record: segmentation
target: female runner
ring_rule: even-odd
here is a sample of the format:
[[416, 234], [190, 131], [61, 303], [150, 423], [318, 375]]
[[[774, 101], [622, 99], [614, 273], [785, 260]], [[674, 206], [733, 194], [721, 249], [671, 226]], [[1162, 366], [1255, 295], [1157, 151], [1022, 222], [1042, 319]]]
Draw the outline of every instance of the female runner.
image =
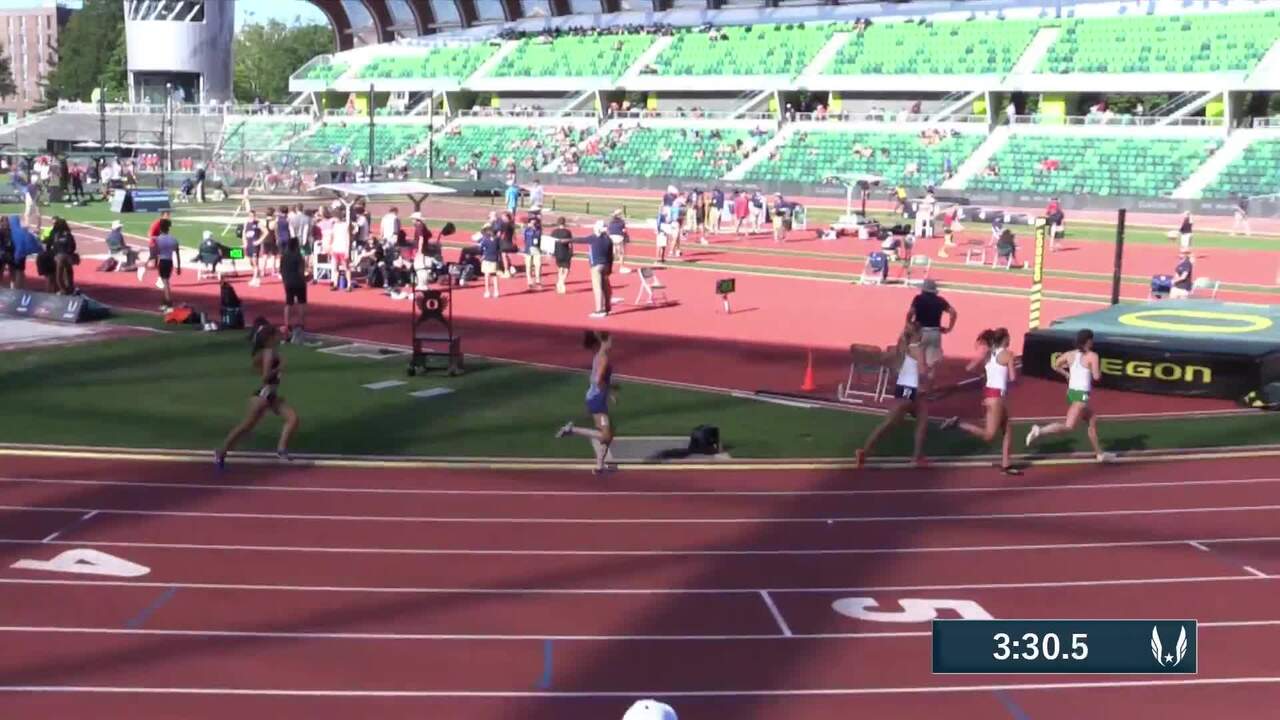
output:
[[595, 425], [594, 429], [576, 427], [572, 421], [566, 423], [556, 434], [557, 438], [574, 435], [588, 438], [591, 442], [596, 456], [595, 474], [601, 474], [607, 471], [606, 458], [616, 430], [611, 421], [609, 410], [610, 397], [616, 388], [611, 384], [612, 366], [609, 356], [611, 338], [608, 332], [587, 330], [584, 334], [584, 348], [594, 353], [589, 386], [586, 395], [586, 407]]
[[242, 436], [251, 431], [268, 411], [282, 417], [284, 424], [277, 447], [277, 456], [283, 460], [289, 460], [288, 447], [290, 439], [299, 426], [299, 417], [279, 393], [283, 363], [278, 348], [281, 338], [278, 328], [259, 316], [255, 321], [250, 335], [252, 359], [252, 366], [259, 373], [261, 380], [258, 390], [251, 396], [247, 415], [229, 434], [222, 445], [214, 454], [215, 465], [220, 469], [224, 467], [226, 455]]
[[869, 453], [887, 431], [911, 413], [916, 419], [913, 462], [918, 465], [925, 464], [924, 445], [928, 420], [928, 410], [924, 392], [928, 377], [928, 369], [922, 345], [920, 327], [914, 323], [907, 323], [896, 345], [886, 358], [886, 364], [899, 364], [894, 396], [898, 401], [886, 417], [873, 431], [862, 448], [855, 453], [857, 467], [862, 468]]
[[1014, 356], [1008, 348], [1009, 334], [1006, 328], [984, 330], [977, 339], [977, 346], [980, 352], [966, 367], [971, 373], [980, 365], [984, 366], [986, 377], [983, 399], [985, 410], [985, 426], [979, 426], [966, 422], [960, 422], [958, 417], [949, 418], [940, 426], [944, 429], [954, 426], [986, 442], [991, 442], [998, 435], [1003, 434], [1001, 471], [1008, 475], [1020, 475], [1021, 471], [1011, 464], [1011, 423], [1006, 400], [1009, 383], [1015, 379]]
[[1068, 379], [1067, 399], [1068, 409], [1064, 422], [1051, 423], [1043, 426], [1033, 425], [1026, 438], [1026, 443], [1028, 447], [1044, 436], [1074, 431], [1082, 419], [1087, 423], [1087, 435], [1098, 462], [1106, 462], [1111, 458], [1102, 451], [1097, 433], [1097, 416], [1090, 404], [1093, 382], [1101, 380], [1100, 358], [1093, 348], [1095, 335], [1088, 328], [1078, 331], [1074, 350], [1059, 355], [1053, 365], [1054, 370]]

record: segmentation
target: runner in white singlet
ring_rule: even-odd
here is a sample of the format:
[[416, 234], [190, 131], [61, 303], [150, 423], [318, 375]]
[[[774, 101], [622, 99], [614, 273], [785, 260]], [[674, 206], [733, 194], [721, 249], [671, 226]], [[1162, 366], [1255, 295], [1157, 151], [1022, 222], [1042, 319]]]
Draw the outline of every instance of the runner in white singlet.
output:
[[863, 467], [866, 457], [886, 432], [911, 413], [916, 419], [913, 460], [918, 465], [925, 464], [924, 447], [928, 421], [927, 401], [924, 394], [929, 374], [929, 367], [925, 360], [925, 352], [921, 339], [920, 326], [914, 323], [907, 323], [896, 346], [889, 349], [884, 358], [885, 365], [900, 363], [894, 394], [897, 401], [887, 416], [873, 431], [862, 448], [854, 452], [858, 468]]
[[985, 422], [982, 426], [960, 421], [958, 417], [950, 418], [942, 423], [943, 429], [954, 426], [986, 442], [992, 442], [998, 435], [1002, 435], [1002, 454], [1001, 471], [1009, 475], [1018, 475], [1022, 472], [1011, 464], [1011, 422], [1006, 399], [1009, 383], [1015, 379], [1014, 356], [1008, 348], [1009, 334], [1006, 328], [984, 330], [977, 339], [978, 355], [968, 364], [967, 369], [972, 373], [980, 364], [984, 366], [986, 380], [982, 401], [985, 408]]
[[1106, 462], [1111, 457], [1102, 451], [1097, 430], [1097, 416], [1090, 405], [1093, 383], [1101, 379], [1100, 358], [1093, 349], [1094, 337], [1092, 330], [1084, 329], [1077, 334], [1075, 349], [1057, 356], [1053, 361], [1053, 369], [1068, 380], [1067, 398], [1068, 411], [1064, 421], [1041, 426], [1033, 425], [1025, 439], [1028, 447], [1044, 436], [1074, 431], [1081, 419], [1087, 420], [1087, 433], [1096, 458], [1100, 462]]

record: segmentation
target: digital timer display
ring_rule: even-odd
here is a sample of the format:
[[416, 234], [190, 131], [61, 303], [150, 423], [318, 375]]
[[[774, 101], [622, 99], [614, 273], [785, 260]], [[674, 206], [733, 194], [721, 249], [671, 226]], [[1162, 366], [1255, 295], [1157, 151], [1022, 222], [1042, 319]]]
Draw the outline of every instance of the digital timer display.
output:
[[933, 625], [933, 673], [1032, 673], [1193, 674], [1197, 672], [1197, 626], [1194, 620], [934, 620]]

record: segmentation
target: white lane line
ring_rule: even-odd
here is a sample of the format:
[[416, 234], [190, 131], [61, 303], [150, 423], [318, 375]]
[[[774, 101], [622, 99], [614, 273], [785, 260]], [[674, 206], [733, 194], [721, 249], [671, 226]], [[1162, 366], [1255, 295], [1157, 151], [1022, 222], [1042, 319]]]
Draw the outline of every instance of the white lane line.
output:
[[[579, 596], [612, 595], [681, 596], [686, 595], [757, 594], [762, 588], [548, 588], [526, 587], [498, 588], [397, 586], [342, 586], [156, 581], [122, 581], [0, 577], [0, 585], [27, 585], [137, 587], [297, 592], [329, 592], [338, 593], [454, 595], [463, 594], [488, 595], [564, 595]], [[1205, 576], [1083, 580], [1011, 583], [990, 583], [931, 585], [909, 585], [858, 587], [791, 587], [763, 588], [773, 594], [828, 594], [918, 591], [1027, 589], [1113, 586], [1117, 587], [1194, 583], [1263, 582], [1280, 578], [1272, 575], [1258, 576], [1234, 574], [1227, 576]]]
[[1256, 577], [1265, 578], [1269, 577], [1267, 574], [1262, 572], [1251, 566], [1245, 565], [1243, 569]]
[[714, 525], [745, 524], [749, 525], [906, 522], [994, 520], [1219, 513], [1270, 511], [1280, 510], [1280, 505], [1201, 507], [1150, 509], [1142, 508], [1084, 511], [934, 515], [840, 516], [711, 518], [681, 517], [673, 518], [651, 517], [618, 518], [568, 517], [477, 517], [303, 514], [145, 510], [121, 508], [34, 507], [2, 505], [0, 510], [16, 512], [95, 512], [112, 515], [255, 519], [276, 520], [411, 523], [481, 524], [491, 523], [519, 525], [556, 524], [597, 525], [624, 525], [647, 524], [679, 525], [702, 524]]
[[1189, 545], [1203, 552], [1209, 552], [1210, 550], [1208, 547], [1201, 543], [1196, 541], [1186, 541]]
[[[683, 635], [560, 635], [541, 633], [517, 634], [469, 634], [320, 632], [300, 631], [247, 631], [229, 630], [43, 626], [0, 626], [0, 633], [29, 634], [103, 635], [264, 639], [347, 640], [364, 641], [527, 641], [531, 639], [545, 639], [555, 641], [644, 642], [693, 641], [712, 642], [791, 639], [802, 640], [857, 640], [923, 638], [931, 637], [931, 631], [896, 631], [849, 633], [793, 633], [770, 600], [766, 600], [779, 626], [780, 633]], [[1200, 622], [1198, 628], [1280, 627], [1280, 620]]]
[[[46, 539], [43, 543], [73, 545], [80, 547], [101, 547], [240, 552], [288, 552], [328, 554], [373, 554], [439, 556], [645, 557], [660, 556], [688, 557], [757, 556], [840, 556], [949, 553], [1015, 552], [1020, 551], [1162, 547], [1188, 545], [1209, 550], [1195, 541], [1175, 540], [1123, 541], [1087, 543], [1054, 543], [969, 546], [787, 549], [643, 549], [621, 550], [535, 549], [469, 549], [445, 548], [367, 547], [180, 543], [132, 541], [103, 541], [88, 539], [50, 541]], [[1247, 544], [1257, 542], [1280, 542], [1280, 535], [1248, 538], [1224, 538], [1210, 540], [1215, 543]], [[29, 545], [36, 541], [21, 539], [0, 539], [0, 545]]]
[[1024, 493], [1042, 491], [1080, 491], [1146, 488], [1268, 484], [1280, 482], [1280, 478], [1251, 478], [1241, 479], [1063, 484], [1019, 486], [1012, 485], [939, 488], [901, 488], [830, 490], [524, 490], [468, 489], [393, 488], [325, 486], [283, 486], [182, 482], [130, 481], [0, 477], [0, 483], [170, 488], [188, 490], [319, 493], [444, 496], [583, 497], [796, 497], [816, 496], [827, 497], [849, 496], [958, 494], [971, 493]]
[[780, 611], [774, 602], [768, 591], [760, 589], [759, 594], [779, 628], [783, 636], [788, 637], [794, 636]]
[[73, 521], [67, 525], [45, 537], [42, 541], [44, 543], [52, 543], [61, 535], [77, 527], [86, 521], [98, 514], [98, 510], [88, 512], [79, 518]]
[[683, 698], [713, 698], [807, 696], [811, 697], [873, 695], [971, 693], [977, 692], [1149, 687], [1280, 684], [1280, 677], [1253, 677], [1197, 678], [1158, 680], [1103, 681], [974, 685], [756, 690], [734, 689], [730, 690], [672, 691], [657, 689], [626, 691], [465, 691], [435, 690], [340, 690], [204, 687], [130, 687], [126, 686], [20, 685], [0, 686], [0, 692], [11, 692], [182, 695], [389, 698], [484, 698], [507, 699], [532, 698], [632, 698], [641, 697]]

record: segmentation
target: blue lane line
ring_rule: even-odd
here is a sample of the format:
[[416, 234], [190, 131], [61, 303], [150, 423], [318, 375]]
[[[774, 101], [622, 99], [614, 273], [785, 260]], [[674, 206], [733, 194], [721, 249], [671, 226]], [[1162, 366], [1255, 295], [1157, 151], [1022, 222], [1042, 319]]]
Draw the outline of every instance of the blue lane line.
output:
[[993, 693], [1002, 704], [1013, 720], [1030, 720], [1030, 717], [1012, 697], [1006, 691], [998, 690]]
[[130, 629], [136, 629], [142, 626], [151, 616], [173, 598], [179, 588], [176, 587], [170, 587], [148, 606], [127, 621], [126, 627]]
[[549, 639], [544, 641], [543, 652], [543, 670], [542, 675], [537, 684], [537, 689], [542, 690], [549, 690], [552, 682], [553, 668], [553, 641]]

